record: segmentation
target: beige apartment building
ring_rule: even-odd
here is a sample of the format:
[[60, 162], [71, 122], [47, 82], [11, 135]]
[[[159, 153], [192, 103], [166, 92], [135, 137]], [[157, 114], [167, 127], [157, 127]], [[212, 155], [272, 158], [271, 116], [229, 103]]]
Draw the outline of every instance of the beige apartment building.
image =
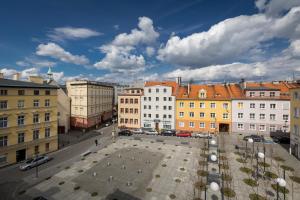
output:
[[296, 87], [290, 90], [291, 102], [290, 117], [291, 115], [290, 126], [291, 130], [290, 135], [290, 141], [291, 153], [296, 157], [299, 159], [300, 157], [300, 87]]
[[141, 97], [143, 94], [143, 89], [139, 88], [127, 88], [129, 89], [125, 89], [123, 94], [119, 94], [118, 99], [118, 127], [121, 128], [140, 128], [141, 110]]
[[4, 79], [2, 74], [0, 74], [0, 166], [11, 164], [42, 154], [57, 150], [58, 146], [57, 127], [57, 87], [47, 84], [39, 77], [30, 77], [30, 81], [18, 81], [19, 75], [13, 77], [17, 80]]
[[81, 80], [77, 80], [73, 81], [69, 81], [66, 83], [68, 96], [71, 98], [71, 127], [75, 128], [79, 128], [84, 131], [87, 129], [94, 127], [98, 128], [98, 125], [112, 118], [113, 102], [113, 98], [114, 92], [113, 87], [101, 82]]

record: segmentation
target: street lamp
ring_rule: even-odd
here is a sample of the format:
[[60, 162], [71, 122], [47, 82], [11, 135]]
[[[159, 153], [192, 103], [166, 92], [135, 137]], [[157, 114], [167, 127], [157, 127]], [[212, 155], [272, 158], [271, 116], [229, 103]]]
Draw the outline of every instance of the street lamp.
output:
[[247, 151], [248, 153], [247, 149], [248, 151], [247, 143], [250, 142], [248, 143], [253, 143], [253, 149], [254, 147], [254, 142], [252, 138], [249, 138], [246, 142], [246, 156], [245, 160], [247, 160], [248, 155]]
[[[257, 163], [256, 170], [256, 178], [258, 178], [258, 158], [264, 159], [263, 158], [265, 157], [264, 153], [260, 152], [258, 152], [256, 158]], [[265, 162], [264, 164], [264, 172], [265, 170]]]
[[215, 140], [211, 140], [211, 144], [214, 145], [216, 144], [216, 141]]
[[217, 160], [217, 156], [215, 154], [211, 154], [213, 155], [210, 155], [210, 160], [214, 162], [218, 161]]
[[[284, 187], [284, 189], [286, 185], [286, 181], [282, 178], [278, 178], [276, 179], [277, 189], [277, 200], [279, 199], [279, 192], [278, 189], [279, 191], [279, 186]], [[284, 192], [284, 200], [285, 198], [285, 190]]]

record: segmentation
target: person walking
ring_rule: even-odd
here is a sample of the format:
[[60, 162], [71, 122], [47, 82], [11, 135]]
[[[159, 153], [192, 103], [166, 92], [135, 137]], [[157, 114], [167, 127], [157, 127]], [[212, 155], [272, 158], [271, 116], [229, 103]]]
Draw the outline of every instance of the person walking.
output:
[[95, 145], [98, 146], [98, 141], [99, 140], [95, 139]]

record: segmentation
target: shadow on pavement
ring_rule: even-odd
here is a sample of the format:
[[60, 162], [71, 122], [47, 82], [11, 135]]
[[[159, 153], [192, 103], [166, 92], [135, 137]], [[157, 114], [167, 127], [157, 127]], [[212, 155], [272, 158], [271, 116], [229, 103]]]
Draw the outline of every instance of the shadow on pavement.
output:
[[139, 198], [137, 198], [133, 196], [118, 189], [116, 189], [113, 193], [109, 194], [106, 198], [106, 200], [142, 200]]

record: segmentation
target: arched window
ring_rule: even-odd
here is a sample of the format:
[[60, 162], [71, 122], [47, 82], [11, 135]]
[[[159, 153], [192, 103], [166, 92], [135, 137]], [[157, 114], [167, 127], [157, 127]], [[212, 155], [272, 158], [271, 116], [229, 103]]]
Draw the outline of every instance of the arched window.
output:
[[199, 91], [199, 98], [206, 98], [206, 90], [202, 89]]

